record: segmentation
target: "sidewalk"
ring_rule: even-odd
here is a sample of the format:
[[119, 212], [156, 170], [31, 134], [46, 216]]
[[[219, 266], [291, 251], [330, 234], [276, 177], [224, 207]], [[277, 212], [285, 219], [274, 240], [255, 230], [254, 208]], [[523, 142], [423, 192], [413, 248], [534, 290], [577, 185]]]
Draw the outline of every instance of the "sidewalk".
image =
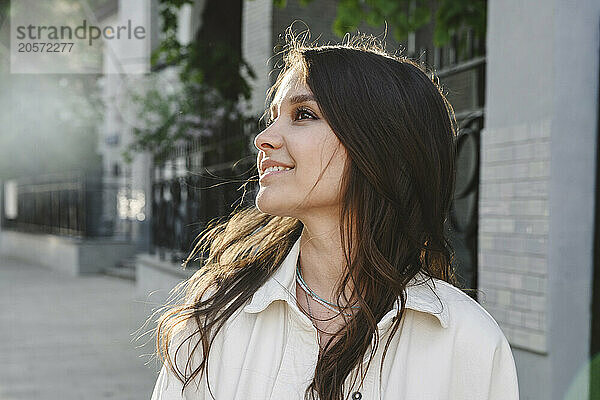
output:
[[153, 338], [150, 334], [137, 341], [131, 341], [135, 336], [152, 328], [153, 324], [148, 324], [143, 331], [137, 332], [151, 312], [153, 307], [135, 299], [133, 282], [102, 275], [71, 277], [42, 267], [31, 265], [9, 258], [0, 258], [0, 400], [38, 399], [51, 400], [93, 400], [97, 399], [142, 400], [150, 399], [159, 368], [156, 361], [147, 355], [153, 351]]

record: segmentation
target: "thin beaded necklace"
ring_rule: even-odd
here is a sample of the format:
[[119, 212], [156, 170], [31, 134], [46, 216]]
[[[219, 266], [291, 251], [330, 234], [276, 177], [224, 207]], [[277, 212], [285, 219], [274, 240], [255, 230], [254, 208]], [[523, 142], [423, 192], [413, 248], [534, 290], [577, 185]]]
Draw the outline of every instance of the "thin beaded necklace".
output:
[[[310, 289], [303, 279], [301, 273], [299, 258], [298, 259], [296, 271], [296, 279], [297, 281], [305, 292], [306, 293], [310, 294], [311, 298], [312, 298], [319, 303], [330, 310], [338, 313], [342, 313], [347, 316], [352, 316], [352, 313], [347, 313], [343, 312], [341, 308], [337, 305], [327, 301], [319, 297], [315, 292]], [[359, 309], [361, 306], [352, 306], [351, 308], [355, 309]]]
[[[314, 317], [313, 317], [307, 292], [305, 291], [304, 290], [305, 297], [307, 302], [309, 315], [309, 316], [312, 320]], [[317, 339], [319, 347], [319, 353], [321, 353], [321, 349], [322, 350], [320, 342], [321, 342], [321, 336], [319, 330], [314, 324], [314, 321], [313, 323], [313, 327], [314, 325], [317, 330]]]

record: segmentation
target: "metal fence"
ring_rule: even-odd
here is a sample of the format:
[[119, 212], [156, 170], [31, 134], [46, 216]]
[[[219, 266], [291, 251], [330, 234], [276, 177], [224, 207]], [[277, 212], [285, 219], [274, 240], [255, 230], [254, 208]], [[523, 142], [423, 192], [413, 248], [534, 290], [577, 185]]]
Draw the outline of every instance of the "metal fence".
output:
[[[479, 163], [480, 153], [480, 136], [484, 121], [483, 114], [474, 113], [469, 117], [459, 121], [460, 128], [457, 142], [456, 177], [456, 185], [448, 225], [451, 232], [450, 239], [456, 253], [456, 268], [459, 282], [464, 288], [477, 289], [478, 273], [477, 263], [478, 233]], [[464, 292], [477, 300], [477, 293], [475, 289]]]
[[191, 250], [195, 238], [207, 225], [213, 219], [227, 216], [238, 207], [245, 207], [254, 203], [257, 181], [255, 164], [256, 156], [251, 151], [251, 139], [256, 132], [256, 122], [250, 121], [224, 127], [210, 138], [201, 138], [178, 148], [166, 155], [154, 159], [151, 206], [152, 210], [152, 253], [158, 253], [161, 259], [168, 259], [173, 262], [181, 262]]
[[4, 206], [1, 213], [3, 229], [14, 230], [33, 233], [44, 233], [84, 238], [97, 237], [129, 238], [131, 225], [119, 218], [118, 197], [127, 186], [122, 183], [103, 180], [99, 174], [88, 174], [80, 172], [66, 173], [40, 175], [33, 177], [24, 177], [4, 182], [2, 193]]

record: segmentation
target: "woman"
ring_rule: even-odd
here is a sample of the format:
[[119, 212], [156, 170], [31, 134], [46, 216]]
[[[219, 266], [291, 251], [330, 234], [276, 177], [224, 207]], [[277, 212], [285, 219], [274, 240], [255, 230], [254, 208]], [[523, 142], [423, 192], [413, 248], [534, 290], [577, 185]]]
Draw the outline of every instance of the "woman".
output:
[[451, 265], [451, 251], [443, 227], [451, 204], [455, 175], [455, 127], [452, 109], [437, 85], [418, 65], [406, 59], [386, 54], [373, 38], [355, 37], [338, 46], [306, 46], [297, 38], [288, 36], [283, 69], [268, 95], [270, 101], [268, 125], [255, 139], [260, 180], [255, 207], [243, 210], [204, 232], [188, 261], [197, 253], [207, 255], [202, 268], [186, 283], [185, 303], [162, 315], [157, 328], [157, 343], [163, 364], [152, 399], [348, 399], [496, 399], [509, 400], [519, 398], [515, 367], [509, 344], [495, 321], [483, 308], [456, 287]]

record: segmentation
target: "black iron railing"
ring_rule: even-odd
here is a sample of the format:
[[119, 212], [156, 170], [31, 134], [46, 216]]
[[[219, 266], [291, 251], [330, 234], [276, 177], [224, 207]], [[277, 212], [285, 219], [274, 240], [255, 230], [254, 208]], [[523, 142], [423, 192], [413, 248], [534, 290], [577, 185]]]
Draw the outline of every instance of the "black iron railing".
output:
[[237, 207], [245, 207], [254, 203], [257, 179], [249, 180], [256, 177], [255, 154], [251, 152], [251, 141], [256, 132], [256, 121], [251, 121], [226, 126], [209, 138], [200, 138], [176, 149], [170, 153], [154, 159], [154, 166], [151, 203], [152, 211], [152, 253], [158, 253], [161, 259], [169, 258], [173, 262], [181, 262], [189, 253], [196, 237], [212, 219], [229, 216]]
[[129, 226], [118, 218], [118, 197], [125, 187], [122, 183], [112, 183], [104, 181], [99, 174], [88, 174], [77, 172], [40, 175], [33, 177], [25, 177], [3, 182], [3, 208], [0, 214], [2, 218], [2, 229], [14, 230], [33, 233], [45, 233], [65, 236], [84, 237], [117, 237], [128, 238]]
[[478, 218], [480, 133], [485, 123], [485, 81], [486, 71], [485, 40], [474, 36], [473, 31], [467, 30], [453, 36], [449, 44], [441, 48], [434, 47], [431, 40], [434, 26], [430, 25], [425, 31], [416, 35], [416, 47], [420, 51], [415, 55], [425, 54], [425, 62], [433, 68], [447, 98], [452, 105], [459, 128], [457, 144], [456, 186], [450, 216], [447, 222], [451, 243], [455, 251], [454, 265], [460, 285], [468, 290], [464, 291], [477, 301], [478, 273]]
[[465, 292], [477, 301], [477, 293], [478, 271], [477, 264], [478, 232], [479, 164], [480, 152], [480, 136], [484, 120], [482, 114], [474, 113], [469, 117], [459, 121], [460, 128], [457, 142], [456, 175], [456, 186], [448, 223], [451, 234], [450, 240], [455, 251], [457, 263], [456, 268], [459, 282], [463, 287], [471, 289]]

